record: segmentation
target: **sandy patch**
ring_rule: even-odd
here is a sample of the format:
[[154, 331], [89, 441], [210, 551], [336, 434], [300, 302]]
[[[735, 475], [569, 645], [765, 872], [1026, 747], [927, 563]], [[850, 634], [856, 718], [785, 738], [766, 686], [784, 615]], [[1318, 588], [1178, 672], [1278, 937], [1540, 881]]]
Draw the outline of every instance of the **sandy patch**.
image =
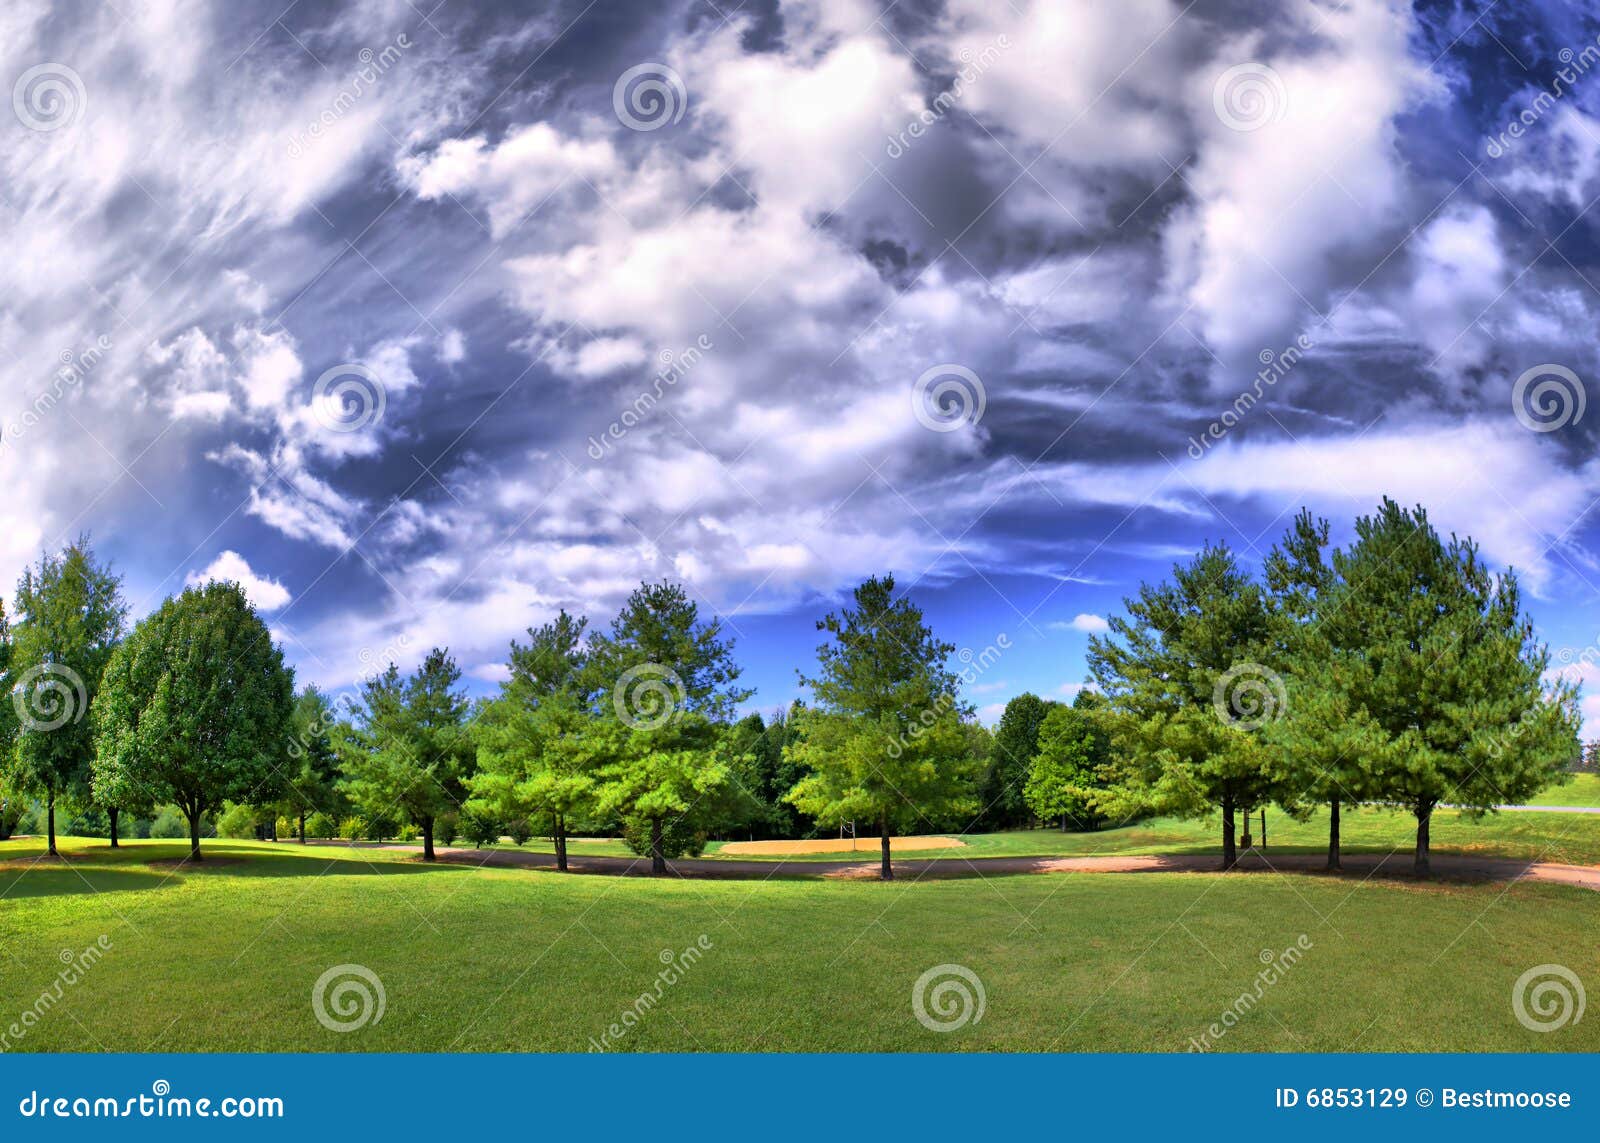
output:
[[[881, 853], [881, 839], [863, 837], [859, 838], [728, 842], [721, 847], [719, 854], [736, 856], [741, 855], [784, 856], [790, 855], [832, 853], [875, 855]], [[945, 836], [898, 836], [891, 838], [891, 852], [918, 851], [964, 847], [966, 843], [956, 838]]]

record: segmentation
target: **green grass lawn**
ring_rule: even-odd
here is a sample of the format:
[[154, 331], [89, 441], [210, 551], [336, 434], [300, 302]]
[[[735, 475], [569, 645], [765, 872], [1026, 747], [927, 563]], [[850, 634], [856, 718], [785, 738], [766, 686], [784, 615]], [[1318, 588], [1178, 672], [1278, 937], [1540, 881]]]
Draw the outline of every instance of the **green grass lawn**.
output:
[[1570, 784], [1553, 787], [1531, 799], [1528, 804], [1579, 807], [1600, 807], [1600, 774], [1573, 774]]
[[[1310, 947], [1217, 1044], [1219, 1050], [1600, 1050], [1600, 1019], [1537, 1035], [1516, 1022], [1510, 1004], [1513, 981], [1535, 964], [1565, 964], [1594, 986], [1600, 894], [1562, 886], [1429, 884], [1302, 875], [1030, 875], [900, 883], [820, 881], [704, 882], [573, 876], [526, 870], [431, 867], [393, 851], [313, 849], [243, 842], [207, 842], [208, 866], [176, 866], [181, 843], [140, 841], [114, 854], [101, 843], [68, 839], [65, 863], [28, 866], [36, 840], [0, 844], [0, 1032], [56, 981], [62, 950], [83, 950], [105, 934], [111, 947], [10, 1050], [585, 1050], [656, 984], [664, 950], [685, 950], [703, 935], [710, 947], [612, 1047], [616, 1050], [1183, 1050], [1259, 979], [1262, 950], [1285, 950], [1304, 935]], [[963, 964], [982, 980], [987, 1002], [982, 1020], [944, 1035], [924, 1029], [911, 1012], [912, 985], [924, 971], [945, 963]], [[345, 1035], [323, 1029], [311, 1012], [312, 985], [329, 967], [362, 964], [382, 979], [387, 1005], [381, 1021]]]

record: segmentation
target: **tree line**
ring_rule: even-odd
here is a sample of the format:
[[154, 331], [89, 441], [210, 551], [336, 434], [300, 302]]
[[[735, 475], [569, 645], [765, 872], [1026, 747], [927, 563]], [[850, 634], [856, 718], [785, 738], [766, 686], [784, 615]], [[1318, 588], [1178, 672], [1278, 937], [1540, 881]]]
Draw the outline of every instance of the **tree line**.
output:
[[499, 692], [473, 701], [448, 650], [435, 647], [408, 673], [389, 663], [339, 705], [313, 687], [300, 688], [239, 584], [191, 586], [129, 629], [119, 580], [82, 539], [28, 569], [0, 626], [0, 657], [16, 701], [0, 712], [8, 801], [0, 805], [0, 835], [21, 791], [42, 802], [52, 854], [57, 800], [99, 807], [116, 842], [118, 816], [178, 807], [196, 860], [207, 814], [296, 823], [301, 841], [355, 815], [367, 835], [416, 834], [426, 859], [456, 838], [550, 836], [562, 871], [574, 830], [621, 834], [660, 874], [671, 857], [700, 852], [708, 836], [797, 837], [854, 826], [881, 838], [881, 877], [893, 877], [889, 840], [898, 833], [1003, 828], [1046, 822], [1084, 830], [1155, 814], [1220, 818], [1223, 867], [1238, 862], [1237, 822], [1271, 804], [1299, 818], [1329, 808], [1329, 866], [1339, 866], [1341, 815], [1361, 805], [1406, 806], [1417, 818], [1416, 869], [1427, 872], [1429, 819], [1441, 803], [1476, 813], [1529, 797], [1578, 760], [1576, 688], [1548, 677], [1549, 651], [1535, 640], [1514, 573], [1490, 574], [1471, 540], [1439, 537], [1424, 513], [1385, 501], [1341, 550], [1330, 547], [1328, 523], [1302, 512], [1253, 578], [1224, 544], [1207, 545], [1162, 583], [1142, 585], [1089, 648], [1090, 682], [1069, 705], [1019, 695], [990, 734], [960, 691], [973, 677], [890, 576], [868, 578], [822, 620], [815, 667], [797, 673], [812, 697], [770, 717], [738, 713], [749, 698], [726, 626], [673, 583], [642, 583], [604, 631], [565, 611], [511, 643]]

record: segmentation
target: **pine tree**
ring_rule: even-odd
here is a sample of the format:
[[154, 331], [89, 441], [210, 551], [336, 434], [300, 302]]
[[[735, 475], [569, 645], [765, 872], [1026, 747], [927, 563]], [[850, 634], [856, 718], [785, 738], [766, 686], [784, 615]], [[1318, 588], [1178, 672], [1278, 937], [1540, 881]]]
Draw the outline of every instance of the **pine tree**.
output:
[[1207, 546], [1189, 563], [1175, 566], [1170, 582], [1141, 586], [1137, 595], [1126, 600], [1127, 617], [1112, 617], [1110, 634], [1090, 637], [1089, 666], [1106, 700], [1117, 763], [1112, 788], [1099, 801], [1118, 817], [1148, 810], [1197, 817], [1221, 810], [1223, 868], [1236, 865], [1235, 814], [1271, 800], [1282, 787], [1282, 776], [1261, 739], [1260, 728], [1279, 715], [1283, 704], [1282, 680], [1262, 661], [1272, 653], [1274, 625], [1263, 593], [1224, 545]]
[[818, 648], [819, 668], [815, 677], [801, 676], [818, 702], [797, 716], [799, 739], [787, 755], [811, 772], [793, 788], [788, 800], [826, 826], [849, 821], [872, 821], [881, 832], [881, 879], [892, 880], [891, 837], [897, 828], [947, 815], [971, 815], [977, 808], [975, 789], [978, 770], [962, 721], [970, 712], [958, 695], [958, 678], [944, 665], [954, 646], [938, 640], [924, 622], [922, 611], [907, 599], [894, 599], [894, 577], [870, 578], [853, 591], [853, 605], [820, 620], [817, 628], [832, 637]]
[[1036, 811], [1025, 792], [1038, 746], [1040, 729], [1046, 717], [1057, 705], [1029, 692], [1014, 697], [1007, 702], [994, 734], [992, 763], [988, 768], [979, 792], [985, 818], [1003, 829], [1026, 824]]

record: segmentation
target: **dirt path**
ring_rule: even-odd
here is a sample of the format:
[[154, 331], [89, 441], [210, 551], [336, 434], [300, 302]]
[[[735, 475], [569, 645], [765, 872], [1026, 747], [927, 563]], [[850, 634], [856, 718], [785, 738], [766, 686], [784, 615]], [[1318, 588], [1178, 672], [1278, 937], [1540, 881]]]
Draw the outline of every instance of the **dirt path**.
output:
[[[894, 864], [897, 878], [904, 880], [938, 879], [1028, 873], [1191, 873], [1219, 871], [1219, 858], [1212, 855], [1121, 855], [1082, 857], [958, 857], [938, 859], [898, 859]], [[876, 861], [782, 861], [682, 859], [667, 862], [672, 874], [689, 878], [755, 880], [776, 878], [873, 879], [879, 870]], [[1434, 878], [1469, 881], [1504, 881], [1529, 880], [1572, 885], [1600, 891], [1600, 867], [1543, 863], [1501, 858], [1435, 854], [1432, 859]], [[439, 860], [464, 865], [554, 869], [554, 855], [521, 851], [440, 848]], [[1361, 879], [1371, 876], [1411, 879], [1411, 852], [1399, 851], [1389, 854], [1353, 854], [1344, 856], [1342, 873], [1330, 875]], [[1253, 851], [1240, 857], [1240, 873], [1300, 872], [1326, 875], [1324, 858], [1317, 854], [1263, 854]], [[649, 876], [649, 861], [645, 858], [574, 856], [568, 859], [572, 873]], [[383, 848], [419, 852], [419, 845], [391, 845]]]

